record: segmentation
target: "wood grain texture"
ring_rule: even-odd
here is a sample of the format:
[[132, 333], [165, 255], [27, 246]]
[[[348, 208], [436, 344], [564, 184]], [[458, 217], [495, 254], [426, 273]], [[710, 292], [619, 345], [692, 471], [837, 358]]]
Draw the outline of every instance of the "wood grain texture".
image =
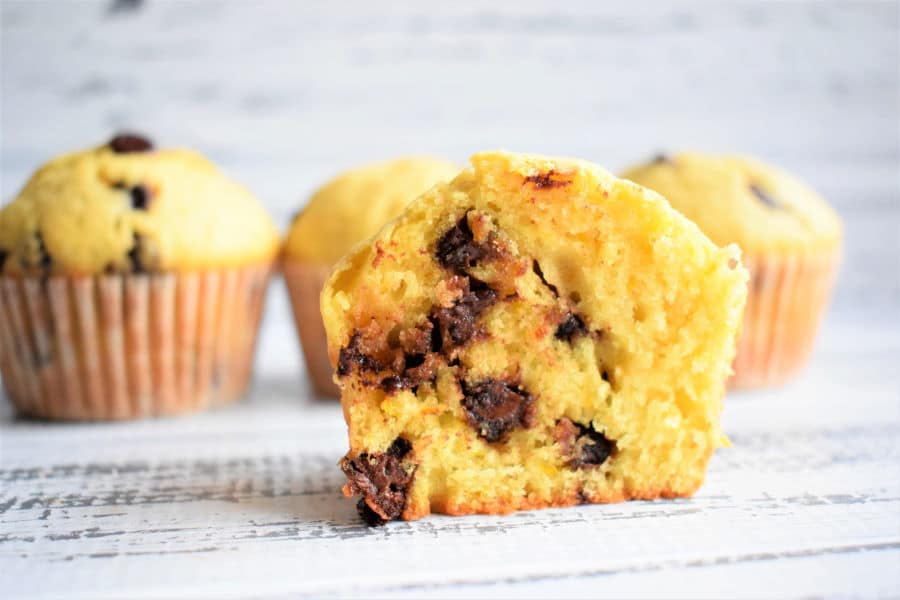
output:
[[368, 530], [358, 522], [352, 502], [341, 498], [337, 461], [347, 446], [339, 407], [311, 400], [282, 282], [272, 285], [257, 363], [257, 384], [245, 403], [193, 417], [108, 425], [53, 425], [15, 420], [7, 404], [0, 408], [0, 596], [12, 598], [290, 598], [325, 595], [379, 597], [795, 597], [900, 595], [900, 314], [900, 257], [897, 251], [900, 84], [897, 3], [890, 2], [565, 3], [521, 2], [503, 9], [476, 2], [319, 4], [263, 1], [34, 2], [2, 0], [0, 9], [0, 197], [10, 199], [37, 165], [61, 151], [101, 142], [119, 128], [138, 128], [161, 143], [198, 147], [258, 193], [283, 227], [311, 190], [334, 173], [357, 162], [422, 151], [462, 160], [473, 151], [494, 147], [582, 156], [616, 169], [663, 149], [693, 148], [753, 153], [800, 173], [838, 207], [847, 224], [847, 254], [834, 305], [810, 367], [797, 382], [779, 391], [729, 395], [723, 420], [734, 446], [715, 455], [706, 484], [695, 499], [578, 507], [497, 517], [433, 518]]

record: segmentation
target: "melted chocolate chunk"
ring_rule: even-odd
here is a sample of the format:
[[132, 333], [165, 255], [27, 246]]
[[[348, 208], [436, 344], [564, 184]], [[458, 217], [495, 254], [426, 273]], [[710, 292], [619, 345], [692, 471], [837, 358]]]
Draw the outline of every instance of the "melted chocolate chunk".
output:
[[436, 257], [439, 263], [445, 268], [450, 269], [459, 274], [465, 274], [467, 270], [476, 266], [479, 261], [493, 256], [494, 252], [489, 244], [476, 242], [468, 222], [467, 212], [455, 225], [441, 236], [436, 245]]
[[[426, 321], [411, 329], [404, 331], [400, 336], [400, 341], [405, 355], [404, 359], [406, 368], [415, 367], [421, 365], [424, 361], [424, 355], [433, 349], [433, 341], [434, 325], [430, 321]], [[417, 364], [411, 364], [411, 361], [418, 360], [410, 357], [414, 355], [421, 356], [421, 361]]]
[[780, 203], [758, 186], [750, 183], [749, 188], [751, 191], [762, 203], [770, 208], [777, 209], [782, 209], [783, 207]]
[[110, 148], [116, 153], [134, 153], [147, 152], [153, 150], [153, 145], [151, 141], [141, 136], [133, 134], [118, 134], [109, 143]]
[[460, 382], [463, 393], [462, 405], [465, 409], [468, 422], [478, 431], [479, 436], [490, 442], [501, 441], [512, 430], [521, 427], [530, 428], [534, 423], [534, 409], [532, 396], [515, 385], [495, 379], [489, 379], [470, 385], [464, 381]]
[[563, 187], [569, 185], [572, 181], [565, 179], [559, 179], [555, 171], [551, 170], [548, 172], [526, 177], [524, 182], [533, 184], [536, 189]]
[[337, 374], [342, 377], [350, 374], [355, 366], [359, 372], [376, 372], [384, 370], [383, 365], [378, 361], [372, 357], [367, 355], [361, 348], [362, 342], [362, 336], [359, 330], [355, 330], [351, 337], [349, 344], [340, 350], [338, 363]]
[[415, 468], [406, 468], [402, 462], [412, 450], [411, 442], [399, 436], [385, 453], [361, 453], [355, 458], [345, 457], [341, 462], [341, 468], [348, 478], [345, 493], [362, 495], [367, 510], [358, 505], [359, 514], [371, 525], [378, 525], [401, 516], [407, 500], [407, 491], [412, 482]]
[[414, 369], [421, 366], [425, 363], [426, 359], [426, 354], [408, 354], [404, 356], [404, 369], [409, 370]]
[[434, 337], [439, 345], [440, 350], [448, 354], [456, 347], [464, 345], [470, 340], [480, 334], [481, 330], [476, 322], [478, 317], [497, 301], [497, 293], [483, 282], [470, 277], [468, 284], [468, 289], [450, 308], [438, 308], [432, 311], [431, 322], [436, 324]]
[[559, 297], [558, 288], [554, 285], [548, 282], [545, 277], [543, 272], [537, 260], [533, 259], [532, 268], [533, 272], [537, 275], [545, 286], [553, 293], [555, 297]]
[[401, 332], [398, 341], [390, 342], [379, 327], [374, 332], [369, 328], [354, 331], [348, 344], [339, 351], [337, 374], [342, 377], [355, 372], [358, 376], [368, 372], [379, 376], [368, 378], [362, 377], [362, 382], [368, 386], [380, 387], [385, 393], [392, 394], [403, 389], [416, 389], [422, 382], [434, 380], [439, 365], [437, 355], [431, 351], [434, 326], [430, 321], [426, 321], [420, 325]]
[[588, 334], [588, 330], [583, 320], [579, 315], [569, 312], [564, 318], [557, 328], [555, 333], [555, 337], [560, 340], [564, 340], [570, 343], [577, 337]]
[[5, 250], [0, 250], [0, 273], [2, 273], [6, 261], [9, 255], [9, 252]]
[[416, 386], [412, 379], [402, 375], [392, 375], [382, 379], [379, 385], [383, 391], [389, 395], [405, 389], [410, 389]]
[[375, 527], [384, 525], [387, 521], [380, 516], [380, 515], [370, 508], [365, 499], [361, 498], [357, 503], [356, 508], [359, 515], [368, 526]]
[[443, 347], [443, 337], [441, 331], [440, 322], [434, 314], [429, 316], [429, 321], [432, 325], [431, 348], [431, 352], [440, 353]]
[[574, 469], [597, 466], [603, 464], [608, 458], [614, 454], [616, 449], [615, 442], [608, 439], [601, 433], [596, 431], [591, 425], [586, 426], [563, 418], [557, 422], [556, 433], [558, 441], [563, 449], [564, 454], [568, 457], [567, 466]]

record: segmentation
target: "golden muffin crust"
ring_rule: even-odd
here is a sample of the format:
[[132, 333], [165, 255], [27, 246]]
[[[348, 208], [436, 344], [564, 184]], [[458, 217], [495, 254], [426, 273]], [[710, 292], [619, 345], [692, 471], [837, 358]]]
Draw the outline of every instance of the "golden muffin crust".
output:
[[285, 258], [312, 261], [330, 265], [334, 263], [359, 242], [372, 236], [388, 221], [399, 215], [410, 201], [437, 183], [451, 179], [460, 171], [458, 166], [446, 160], [429, 157], [408, 157], [368, 165], [342, 173], [321, 187], [294, 221], [287, 236], [284, 252]]
[[651, 189], [666, 197], [674, 208], [696, 223], [717, 244], [737, 243], [744, 252], [770, 252], [774, 253], [812, 251], [834, 248], [841, 240], [842, 228], [836, 212], [809, 186], [781, 170], [755, 159], [737, 156], [719, 156], [690, 152], [668, 155], [660, 155], [649, 162], [626, 170], [621, 176]]
[[583, 161], [490, 151], [471, 158], [472, 166], [448, 183], [438, 185], [413, 202], [400, 217], [342, 259], [322, 292], [321, 308], [348, 429], [350, 450], [340, 465], [348, 478], [345, 495], [361, 495], [360, 513], [370, 521], [419, 518], [435, 511], [451, 514], [501, 513], [528, 508], [690, 495], [702, 484], [708, 459], [724, 441], [718, 421], [746, 293], [747, 275], [735, 246], [719, 249], [657, 194]]
[[116, 136], [109, 144], [59, 157], [41, 167], [25, 185], [18, 197], [0, 211], [0, 255], [4, 274], [77, 275], [124, 272], [188, 271], [214, 267], [242, 266], [274, 259], [279, 247], [279, 235], [267, 212], [250, 192], [221, 173], [213, 164], [193, 151], [178, 149], [155, 150], [149, 141], [134, 135]]

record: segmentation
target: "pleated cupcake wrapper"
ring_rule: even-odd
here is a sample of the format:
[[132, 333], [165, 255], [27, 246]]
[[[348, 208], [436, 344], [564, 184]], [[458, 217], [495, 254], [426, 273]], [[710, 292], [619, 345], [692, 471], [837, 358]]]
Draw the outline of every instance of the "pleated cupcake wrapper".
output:
[[281, 268], [288, 288], [295, 323], [300, 339], [309, 375], [315, 390], [320, 395], [337, 397], [341, 393], [332, 378], [333, 371], [327, 356], [327, 340], [319, 306], [320, 293], [332, 270], [332, 266], [308, 262], [285, 260]]
[[749, 388], [771, 386], [785, 382], [803, 368], [811, 355], [818, 330], [830, 298], [840, 261], [840, 251], [833, 251], [809, 256], [783, 257], [746, 256], [743, 261], [750, 273], [750, 284], [743, 322], [743, 331], [739, 340], [730, 387]]
[[266, 265], [178, 274], [124, 275], [36, 278], [0, 277], [0, 371], [7, 394], [21, 414], [41, 418], [75, 420], [112, 420], [185, 413], [233, 400], [243, 392], [248, 381], [270, 268]]

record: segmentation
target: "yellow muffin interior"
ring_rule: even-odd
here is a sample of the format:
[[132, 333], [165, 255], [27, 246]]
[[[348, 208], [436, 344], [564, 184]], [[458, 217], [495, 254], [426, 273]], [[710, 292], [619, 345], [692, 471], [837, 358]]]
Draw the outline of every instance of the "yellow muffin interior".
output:
[[0, 269], [9, 274], [89, 275], [107, 272], [185, 271], [215, 267], [241, 266], [272, 260], [278, 252], [280, 237], [267, 212], [248, 190], [226, 177], [210, 162], [191, 150], [143, 148], [139, 151], [117, 152], [108, 144], [84, 151], [65, 155], [42, 166], [30, 179], [16, 198], [0, 211], [0, 252], [5, 259]]
[[[351, 480], [344, 493], [354, 493], [372, 482], [363, 509], [381, 518], [418, 518], [434, 511], [452, 514], [501, 513], [518, 509], [692, 494], [703, 481], [707, 461], [724, 440], [718, 424], [721, 404], [746, 292], [746, 276], [735, 247], [718, 248], [660, 196], [586, 162], [497, 152], [474, 155], [471, 168], [420, 197], [397, 219], [341, 261], [323, 291], [321, 307], [349, 431], [350, 449], [343, 465]], [[399, 462], [408, 480], [397, 475], [386, 492], [386, 480], [355, 480], [351, 473], [384, 466]], [[493, 401], [510, 397], [514, 417], [497, 435]], [[446, 314], [464, 315], [473, 294], [480, 304], [460, 328], [444, 327]], [[482, 257], [466, 261], [471, 249]]]
[[756, 252], [778, 253], [829, 250], [839, 244], [843, 233], [840, 219], [824, 199], [805, 183], [782, 170], [752, 158], [737, 156], [718, 156], [694, 152], [685, 152], [668, 156], [662, 155], [648, 162], [628, 169], [621, 176], [664, 195], [674, 208], [696, 223], [717, 244], [737, 243], [745, 253]]
[[335, 177], [314, 193], [309, 202], [293, 221], [284, 245], [284, 254], [287, 259], [308, 261], [332, 265], [357, 243], [372, 236], [388, 221], [398, 216], [413, 199], [439, 182], [449, 180], [458, 173], [460, 167], [444, 159], [423, 156], [401, 158], [371, 164], [349, 170]]

